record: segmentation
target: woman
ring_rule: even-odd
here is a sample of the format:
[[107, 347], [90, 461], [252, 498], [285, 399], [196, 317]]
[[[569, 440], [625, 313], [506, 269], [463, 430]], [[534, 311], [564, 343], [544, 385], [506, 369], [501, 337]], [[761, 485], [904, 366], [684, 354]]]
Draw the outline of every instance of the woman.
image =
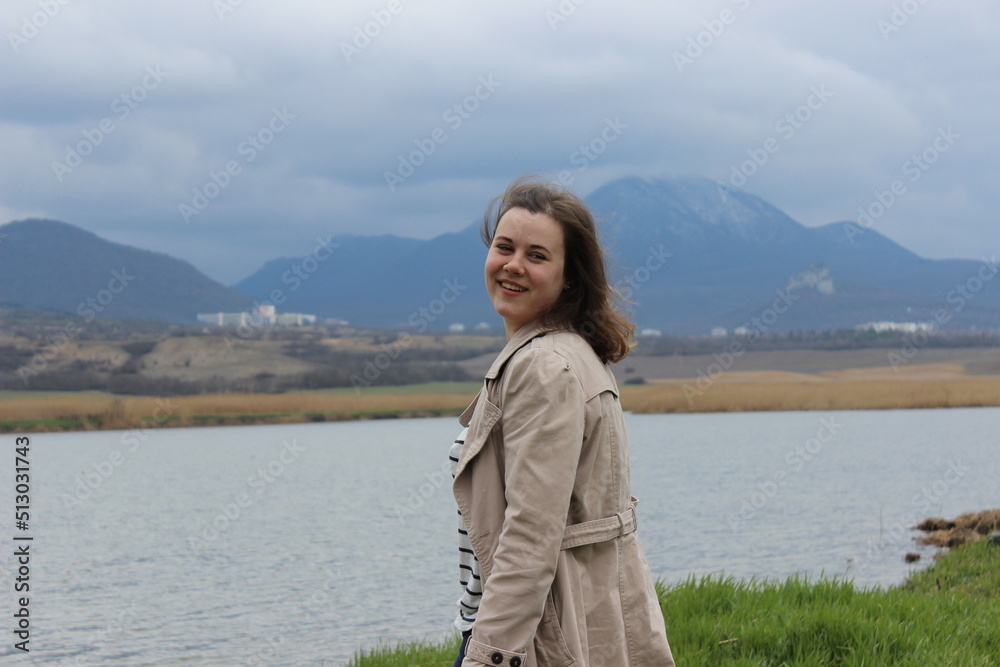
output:
[[633, 325], [614, 309], [593, 217], [580, 199], [560, 187], [532, 178], [521, 178], [490, 204], [484, 219], [483, 238], [489, 248], [484, 269], [487, 292], [504, 325], [508, 342], [486, 375], [483, 389], [459, 420], [467, 428], [452, 451], [455, 462], [454, 493], [475, 558], [469, 573], [477, 569], [481, 586], [478, 609], [462, 609], [473, 630], [466, 635], [457, 664], [537, 667], [668, 667], [674, 665], [649, 569], [636, 533], [634, 501], [630, 495], [628, 444], [615, 379], [607, 364], [622, 359], [628, 353]]

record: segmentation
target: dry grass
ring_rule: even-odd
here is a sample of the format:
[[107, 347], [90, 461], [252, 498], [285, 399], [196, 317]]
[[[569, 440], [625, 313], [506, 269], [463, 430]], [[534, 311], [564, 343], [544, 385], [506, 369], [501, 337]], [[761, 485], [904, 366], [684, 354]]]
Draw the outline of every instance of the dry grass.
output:
[[811, 410], [882, 409], [1000, 406], [1000, 379], [993, 377], [965, 377], [945, 380], [844, 380], [788, 382], [718, 382], [697, 384], [695, 380], [651, 386], [622, 386], [622, 404], [627, 411], [643, 413]]
[[[171, 426], [319, 421], [384, 417], [458, 415], [473, 397], [474, 391], [458, 393], [432, 389], [410, 393], [305, 392], [281, 394], [217, 394], [160, 399], [152, 397], [118, 397], [102, 394], [59, 394], [43, 396], [16, 396], [0, 399], [0, 431], [23, 431], [133, 428], [152, 418]], [[680, 381], [644, 386], [622, 385], [622, 406], [630, 412], [648, 413], [934, 408], [941, 407], [1000, 406], [1000, 377], [955, 377], [948, 379], [833, 379], [782, 373], [753, 373], [753, 382], [738, 374], [727, 375], [714, 382]]]
[[0, 401], [0, 430], [28, 431], [96, 429], [128, 429], [152, 423], [174, 426], [319, 421], [366, 418], [457, 414], [466, 407], [473, 395], [425, 393], [397, 394], [309, 393], [304, 392], [274, 395], [256, 394], [222, 394], [167, 398], [61, 394], [50, 397], [16, 397]]
[[920, 544], [951, 548], [962, 544], [976, 542], [984, 539], [994, 531], [1000, 530], [1000, 508], [979, 512], [962, 514], [952, 521], [941, 518], [929, 518], [920, 523], [916, 528], [929, 534], [916, 540]]
[[282, 352], [283, 343], [276, 341], [232, 341], [220, 336], [202, 336], [200, 337], [171, 338], [159, 343], [153, 351], [143, 357], [142, 375], [153, 377], [169, 377], [187, 381], [205, 381], [217, 376], [231, 380], [251, 378], [258, 374], [291, 375], [315, 370], [315, 365], [289, 357]]
[[887, 380], [904, 379], [937, 380], [952, 379], [966, 376], [967, 370], [964, 365], [940, 363], [936, 364], [921, 364], [877, 367], [857, 369], [858, 368], [822, 372], [817, 375], [825, 378], [843, 380], [864, 380], [883, 379]]

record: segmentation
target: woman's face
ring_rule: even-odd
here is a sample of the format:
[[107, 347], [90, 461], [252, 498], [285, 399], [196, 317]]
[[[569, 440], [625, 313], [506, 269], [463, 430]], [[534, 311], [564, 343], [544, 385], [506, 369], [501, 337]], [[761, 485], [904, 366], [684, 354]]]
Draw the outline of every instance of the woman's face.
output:
[[500, 218], [485, 264], [484, 273], [487, 290], [496, 312], [503, 317], [508, 340], [525, 324], [540, 317], [555, 304], [564, 287], [564, 269], [565, 265], [564, 234], [558, 222], [548, 215], [532, 213], [523, 208], [512, 208]]

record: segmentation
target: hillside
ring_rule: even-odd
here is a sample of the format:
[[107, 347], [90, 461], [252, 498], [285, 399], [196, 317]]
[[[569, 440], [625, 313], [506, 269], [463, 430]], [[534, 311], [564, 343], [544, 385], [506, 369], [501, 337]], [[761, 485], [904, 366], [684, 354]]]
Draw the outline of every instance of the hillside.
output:
[[[846, 329], [873, 321], [924, 322], [939, 330], [987, 330], [1000, 328], [1000, 281], [992, 281], [1000, 266], [992, 255], [978, 260], [930, 260], [917, 256], [874, 230], [843, 222], [807, 228], [764, 200], [704, 178], [669, 179], [623, 178], [600, 187], [587, 198], [597, 217], [614, 284], [634, 302], [634, 320], [640, 329], [651, 328], [675, 335], [706, 334], [718, 327], [761, 333]], [[0, 303], [74, 313], [87, 318], [127, 318], [193, 323], [197, 312], [243, 311], [274, 298], [279, 311], [309, 313], [366, 327], [393, 328], [415, 334], [445, 330], [458, 323], [470, 330], [482, 323], [496, 328], [500, 323], [486, 295], [481, 271], [486, 250], [479, 237], [479, 223], [426, 240], [386, 235], [332, 237], [322, 255], [274, 259], [230, 289], [207, 278], [188, 263], [158, 253], [113, 243], [64, 222], [30, 219], [2, 226], [5, 237], [0, 245]]]
[[[751, 324], [758, 317], [760, 332], [848, 328], [871, 321], [932, 321], [938, 329], [1000, 328], [1000, 289], [988, 281], [976, 283], [980, 271], [995, 273], [996, 265], [972, 260], [926, 260], [870, 229], [861, 230], [847, 222], [807, 228], [760, 198], [701, 178], [658, 180], [625, 178], [600, 187], [586, 199], [596, 213], [616, 284], [633, 299], [636, 324], [679, 334], [703, 334], [718, 326], [730, 329]], [[483, 288], [482, 267], [485, 250], [479, 238], [479, 222], [460, 231], [407, 245], [395, 237], [370, 237], [363, 243], [354, 239], [287, 298], [284, 307], [371, 325], [412, 329], [445, 328], [450, 324], [499, 323]], [[263, 300], [294, 259], [268, 265], [234, 286], [238, 289]], [[773, 312], [774, 303], [784, 295], [780, 316]], [[967, 284], [977, 290], [959, 293]]]
[[0, 245], [0, 304], [64, 311], [86, 318], [159, 320], [173, 322], [195, 322], [197, 312], [240, 311], [251, 307], [252, 298], [211, 280], [189, 264], [161, 253], [114, 243], [72, 225], [58, 221], [30, 219], [9, 223], [0, 227], [5, 237]]

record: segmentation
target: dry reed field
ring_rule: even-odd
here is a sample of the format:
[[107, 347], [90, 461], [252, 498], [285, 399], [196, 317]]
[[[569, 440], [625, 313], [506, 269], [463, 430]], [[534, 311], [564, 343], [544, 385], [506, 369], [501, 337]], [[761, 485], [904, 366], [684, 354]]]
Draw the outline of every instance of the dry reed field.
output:
[[646, 386], [622, 386], [622, 405], [627, 410], [638, 413], [811, 410], [890, 409], [1000, 406], [1000, 377], [954, 377], [940, 380], [920, 379], [883, 379], [782, 382], [767, 381], [749, 382], [721, 381], [699, 386], [695, 381]]
[[149, 397], [124, 397], [96, 394], [15, 397], [0, 400], [0, 430], [11, 431], [82, 430], [89, 429], [128, 429], [143, 426], [194, 426], [257, 423], [287, 423], [371, 418], [458, 415], [466, 406], [473, 396], [439, 393], [371, 394], [302, 392], [281, 394], [220, 394], [165, 398]]
[[[94, 393], [34, 395], [16, 395], [0, 398], [0, 432], [137, 428], [143, 426], [195, 426], [459, 415], [475, 394], [466, 384], [450, 392], [439, 384], [426, 390], [407, 393], [345, 392], [302, 392], [278, 394], [214, 394], [166, 398], [122, 396]], [[623, 409], [637, 413], [879, 409], [1000, 406], [1000, 376], [964, 376], [958, 369], [929, 365], [918, 372], [914, 369], [891, 377], [879, 369], [825, 373], [817, 375], [780, 372], [723, 373], [710, 382], [707, 378], [663, 381], [647, 385], [620, 385]]]

